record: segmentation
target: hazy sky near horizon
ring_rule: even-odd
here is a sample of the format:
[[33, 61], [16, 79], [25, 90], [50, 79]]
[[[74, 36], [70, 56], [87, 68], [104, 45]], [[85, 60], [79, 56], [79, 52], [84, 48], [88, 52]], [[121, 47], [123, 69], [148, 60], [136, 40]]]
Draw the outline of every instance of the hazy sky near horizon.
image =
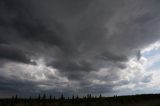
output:
[[0, 0], [0, 97], [5, 97], [17, 94], [21, 96], [25, 96], [41, 94], [45, 93], [49, 94], [58, 95], [62, 93], [65, 95], [70, 95], [75, 94], [84, 95], [90, 93], [94, 95], [99, 95], [101, 92], [104, 96], [108, 96], [116, 94], [121, 95], [125, 94], [125, 95], [141, 93], [155, 93], [160, 92], [160, 79], [159, 81], [160, 71], [160, 4], [160, 0], [22, 0]]

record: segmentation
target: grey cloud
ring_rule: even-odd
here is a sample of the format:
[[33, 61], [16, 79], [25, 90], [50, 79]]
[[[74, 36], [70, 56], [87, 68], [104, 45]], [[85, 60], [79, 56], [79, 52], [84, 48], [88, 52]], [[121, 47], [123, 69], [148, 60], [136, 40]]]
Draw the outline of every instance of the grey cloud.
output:
[[[58, 37], [57, 32], [51, 31], [45, 28], [42, 23], [33, 16], [32, 15], [29, 10], [24, 3], [18, 0], [14, 1], [1, 1], [3, 5], [2, 8], [3, 11], [2, 12], [1, 21], [4, 23], [0, 26], [4, 28], [9, 28], [11, 32], [13, 30], [17, 32], [18, 32], [18, 36], [23, 39], [20, 40], [26, 39], [25, 40], [49, 43], [53, 44], [60, 45], [61, 42], [59, 38]], [[57, 27], [58, 29], [55, 30], [59, 30], [59, 27], [61, 25], [57, 25], [60, 24], [55, 22], [55, 27]], [[3, 35], [2, 38], [4, 37], [4, 40], [6, 37], [4, 36]], [[16, 40], [16, 38], [12, 39], [15, 40]], [[12, 36], [14, 35], [9, 35]], [[7, 38], [9, 38], [8, 36]]]
[[[88, 76], [92, 71], [96, 72], [104, 68], [109, 68], [109, 73], [106, 78], [94, 77], [101, 80], [121, 80], [116, 78], [119, 74], [120, 70], [125, 69], [127, 66], [126, 62], [132, 57], [137, 55], [141, 49], [154, 42], [160, 39], [159, 32], [160, 19], [159, 10], [160, 1], [154, 0], [151, 1], [147, 0], [123, 0], [119, 1], [109, 0], [83, 0], [79, 1], [71, 0], [67, 1], [57, 0], [52, 1], [48, 0], [32, 0], [24, 1], [16, 0], [12, 1], [6, 0], [1, 0], [0, 11], [0, 59], [6, 59], [11, 61], [22, 62], [27, 64], [31, 63], [31, 57], [34, 59], [39, 59], [43, 58], [45, 63], [44, 64], [57, 70], [62, 75], [68, 78], [69, 81], [78, 81], [82, 89], [86, 85], [90, 85], [93, 83], [88, 81], [89, 80]], [[107, 85], [98, 87], [98, 85], [94, 85], [90, 87], [95, 88], [94, 92], [101, 88], [106, 92], [112, 92], [113, 86], [109, 86]], [[140, 58], [140, 54], [138, 54], [138, 58]], [[105, 90], [102, 88], [108, 88]], [[116, 71], [113, 70], [115, 67]]]
[[29, 64], [30, 63], [32, 63], [29, 57], [26, 56], [25, 53], [17, 48], [7, 45], [0, 45], [0, 59], [5, 59], [17, 62], [21, 62]]
[[97, 94], [95, 95], [99, 94], [110, 93], [112, 92], [113, 93], [114, 92], [113, 87], [115, 86], [111, 85], [92, 85], [94, 86], [85, 87], [82, 89], [81, 90], [82, 93], [85, 92], [83, 93], [87, 92], [91, 94]]
[[147, 83], [152, 81], [153, 77], [152, 73], [151, 75], [145, 76], [144, 77], [142, 80], [142, 82]]
[[54, 64], [54, 62], [50, 65], [53, 65], [53, 67], [59, 69], [69, 71], [83, 71], [94, 70], [91, 65], [92, 64], [85, 62], [87, 61], [76, 61], [72, 60], [70, 61], [66, 60], [62, 60], [58, 62], [55, 62]]
[[5, 39], [0, 38], [0, 44], [6, 44], [8, 42], [4, 40]]
[[[34, 94], [36, 90], [35, 87], [36, 89], [35, 83], [34, 83], [30, 81], [24, 81], [17, 79], [13, 79], [1, 76], [0, 77], [0, 90], [1, 92], [5, 92], [6, 94], [4, 95], [13, 96], [14, 96], [18, 94], [19, 96], [23, 96], [24, 97], [28, 96], [32, 93], [34, 92]], [[24, 91], [28, 91], [29, 92], [24, 92]]]
[[119, 61], [124, 62], [122, 61], [127, 61], [127, 57], [125, 56], [123, 56], [119, 55], [121, 56], [115, 55], [112, 53], [106, 52], [106, 51], [102, 53], [99, 57], [105, 60], [110, 61], [114, 61], [118, 62]]

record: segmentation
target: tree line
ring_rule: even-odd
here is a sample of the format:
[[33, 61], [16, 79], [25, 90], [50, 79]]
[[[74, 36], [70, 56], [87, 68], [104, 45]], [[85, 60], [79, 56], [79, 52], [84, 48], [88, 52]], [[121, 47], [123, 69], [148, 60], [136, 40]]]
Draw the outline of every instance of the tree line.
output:
[[149, 101], [155, 99], [159, 99], [160, 101], [160, 94], [149, 94], [139, 95], [119, 96], [115, 95], [112, 97], [104, 97], [100, 94], [99, 96], [93, 96], [90, 94], [87, 95], [83, 97], [76, 96], [74, 95], [70, 97], [65, 97], [62, 93], [61, 96], [57, 98], [57, 97], [50, 95], [47, 96], [46, 94], [40, 95], [40, 94], [35, 98], [30, 97], [28, 98], [21, 98], [17, 96], [19, 95], [12, 96], [12, 98], [4, 99], [0, 99], [0, 106], [90, 106], [94, 105], [99, 106], [112, 106], [116, 105], [117, 106], [119, 105], [135, 103], [143, 101]]

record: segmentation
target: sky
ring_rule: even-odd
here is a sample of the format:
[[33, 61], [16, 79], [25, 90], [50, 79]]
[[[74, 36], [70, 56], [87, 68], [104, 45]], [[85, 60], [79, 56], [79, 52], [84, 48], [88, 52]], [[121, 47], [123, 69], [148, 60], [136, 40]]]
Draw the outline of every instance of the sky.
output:
[[57, 96], [62, 93], [67, 96], [76, 95], [82, 96], [90, 93], [93, 95], [99, 95], [100, 93], [104, 96], [121, 95], [127, 95], [147, 93], [160, 93], [160, 82], [159, 78], [160, 72], [160, 4], [160, 0], [22, 0], [0, 0], [0, 97], [9, 97], [16, 94], [22, 97], [34, 96], [42, 93], [51, 94]]

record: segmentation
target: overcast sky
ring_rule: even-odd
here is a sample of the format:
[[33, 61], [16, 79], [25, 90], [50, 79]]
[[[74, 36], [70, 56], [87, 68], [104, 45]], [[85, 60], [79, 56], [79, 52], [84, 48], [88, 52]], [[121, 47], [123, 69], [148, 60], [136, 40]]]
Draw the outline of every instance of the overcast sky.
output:
[[62, 93], [65, 95], [84, 95], [90, 93], [94, 95], [99, 95], [101, 92], [103, 96], [120, 95], [127, 95], [141, 93], [155, 93], [160, 92], [160, 81], [158, 78], [160, 74], [160, 13], [160, 0], [0, 0], [0, 97], [7, 97], [17, 94], [23, 97], [31, 95], [32, 96], [45, 93], [49, 94], [58, 95]]

